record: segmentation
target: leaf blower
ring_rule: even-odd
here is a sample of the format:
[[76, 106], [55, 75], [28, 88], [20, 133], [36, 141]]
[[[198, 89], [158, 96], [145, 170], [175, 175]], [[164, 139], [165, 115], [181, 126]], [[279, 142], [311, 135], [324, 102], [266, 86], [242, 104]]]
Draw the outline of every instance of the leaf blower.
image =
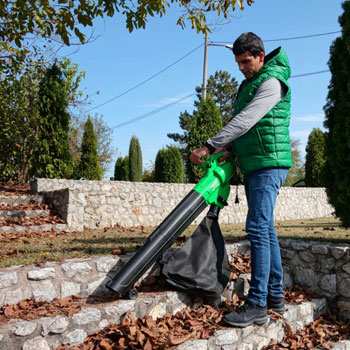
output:
[[137, 296], [137, 291], [133, 288], [136, 282], [151, 266], [173, 243], [181, 234], [208, 205], [214, 205], [221, 209], [226, 205], [230, 190], [230, 186], [229, 181], [234, 172], [234, 167], [233, 162], [229, 161], [221, 163], [219, 161], [223, 154], [222, 152], [211, 156], [201, 165], [205, 172], [203, 177], [153, 232], [148, 238], [144, 245], [127, 261], [114, 277], [114, 278], [107, 283], [107, 288], [118, 293], [122, 296], [134, 300]]

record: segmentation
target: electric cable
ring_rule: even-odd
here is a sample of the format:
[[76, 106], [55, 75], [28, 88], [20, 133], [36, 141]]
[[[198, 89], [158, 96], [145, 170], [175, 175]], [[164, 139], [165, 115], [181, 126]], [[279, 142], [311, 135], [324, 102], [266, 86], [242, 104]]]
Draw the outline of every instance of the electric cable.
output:
[[184, 97], [174, 101], [166, 105], [152, 111], [144, 114], [117, 125], [111, 128], [112, 129], [120, 128], [121, 127], [135, 122], [150, 116], [166, 109], [188, 98], [196, 94], [197, 93], [193, 93]]
[[[263, 42], [269, 42], [284, 41], [301, 39], [315, 37], [329, 35], [339, 33], [342, 31], [332, 31], [334, 32], [329, 32], [316, 34], [301, 36], [291, 37], [287, 38], [273, 39], [263, 40]], [[229, 44], [233, 42], [231, 41], [215, 41], [215, 43], [222, 44]], [[214, 43], [214, 41], [209, 41], [209, 43]]]
[[[131, 119], [127, 121], [117, 125], [111, 128], [112, 129], [120, 128], [121, 127], [135, 122], [142, 119], [146, 118], [164, 110], [196, 94], [197, 93], [193, 93], [191, 94], [186, 96], [171, 103], [161, 107], [157, 109], [137, 117]], [[295, 75], [290, 77], [290, 79], [293, 78], [303, 77], [306, 76], [319, 74], [329, 72], [329, 70], [322, 70], [324, 71], [319, 71], [306, 73]]]
[[121, 97], [139, 87], [154, 78], [170, 68], [191, 54], [197, 50], [201, 47], [204, 46], [204, 42], [186, 54], [169, 65], [157, 73], [148, 78], [140, 83], [129, 89], [110, 99], [98, 105], [93, 107], [86, 112], [89, 112], [100, 107], [113, 101]]

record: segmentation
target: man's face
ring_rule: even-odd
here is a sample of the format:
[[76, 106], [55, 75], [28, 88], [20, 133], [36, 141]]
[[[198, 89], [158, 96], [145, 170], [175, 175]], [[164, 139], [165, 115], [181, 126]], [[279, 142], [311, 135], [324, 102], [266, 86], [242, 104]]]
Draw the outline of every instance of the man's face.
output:
[[255, 57], [249, 52], [247, 51], [243, 53], [235, 56], [235, 59], [238, 64], [239, 69], [245, 77], [246, 79], [250, 79], [251, 78], [260, 70], [264, 63], [264, 53], [262, 52], [256, 57]]

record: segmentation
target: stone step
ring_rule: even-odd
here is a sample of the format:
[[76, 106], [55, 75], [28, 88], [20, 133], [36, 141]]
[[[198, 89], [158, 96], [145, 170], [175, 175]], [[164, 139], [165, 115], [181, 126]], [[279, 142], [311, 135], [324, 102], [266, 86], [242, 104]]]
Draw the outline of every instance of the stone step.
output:
[[106, 327], [110, 323], [119, 324], [127, 311], [130, 311], [134, 317], [143, 317], [150, 314], [154, 319], [159, 317], [163, 317], [165, 313], [170, 313], [174, 314], [188, 306], [192, 307], [193, 304], [190, 297], [182, 293], [174, 292], [159, 292], [157, 293], [140, 293], [136, 300], [117, 300], [108, 302], [92, 303], [87, 303], [83, 305], [81, 311], [71, 316], [67, 316], [43, 317], [39, 319], [27, 321], [21, 320], [12, 320], [6, 324], [0, 325], [0, 349], [5, 350], [27, 350], [31, 349], [42, 350], [54, 349], [61, 344], [67, 344], [75, 345], [83, 342], [86, 336]]
[[[83, 342], [86, 336], [91, 334], [111, 323], [119, 324], [128, 310], [135, 317], [142, 317], [149, 315], [155, 319], [163, 317], [165, 313], [174, 314], [188, 306], [193, 307], [192, 299], [185, 294], [176, 292], [159, 292], [157, 293], [140, 293], [136, 300], [119, 300], [89, 304], [84, 304], [79, 312], [70, 316], [43, 317], [35, 320], [26, 321], [22, 320], [12, 320], [6, 324], [0, 326], [0, 349], [24, 350], [37, 348], [45, 350], [54, 349], [61, 344], [77, 345]], [[305, 326], [321, 315], [327, 307], [326, 299], [315, 299], [296, 305], [287, 305], [287, 310], [282, 319], [269, 319], [267, 323], [261, 326], [253, 325], [243, 328], [231, 328], [218, 331], [206, 340], [190, 340], [179, 345], [177, 350], [225, 350], [254, 349], [258, 350], [269, 343], [273, 339], [281, 341], [284, 335], [284, 322], [288, 323], [294, 331]]]
[[11, 206], [15, 206], [21, 204], [28, 203], [32, 201], [43, 202], [45, 196], [41, 195], [30, 195], [12, 196], [8, 196], [0, 195], [0, 205]]
[[44, 225], [39, 225], [25, 226], [21, 225], [5, 226], [0, 226], [0, 235], [5, 235], [8, 233], [16, 232], [17, 233], [24, 233], [30, 231], [28, 230], [35, 231], [40, 231], [45, 232], [54, 230], [57, 232], [65, 231], [69, 231], [69, 228], [67, 224], [42, 224]]
[[0, 218], [2, 219], [15, 218], [21, 218], [26, 217], [31, 218], [39, 216], [49, 216], [50, 214], [50, 210], [40, 209], [36, 209], [34, 210], [0, 210]]
[[274, 319], [270, 318], [263, 326], [253, 325], [243, 328], [232, 327], [231, 329], [217, 331], [214, 335], [206, 339], [187, 341], [178, 346], [177, 350], [246, 350], [258, 350], [267, 345], [273, 340], [282, 341], [285, 332], [284, 323], [287, 322], [294, 332], [299, 329], [304, 327], [323, 314], [327, 307], [327, 302], [325, 298], [321, 298], [295, 305], [286, 305], [286, 311], [282, 318], [278, 319]]

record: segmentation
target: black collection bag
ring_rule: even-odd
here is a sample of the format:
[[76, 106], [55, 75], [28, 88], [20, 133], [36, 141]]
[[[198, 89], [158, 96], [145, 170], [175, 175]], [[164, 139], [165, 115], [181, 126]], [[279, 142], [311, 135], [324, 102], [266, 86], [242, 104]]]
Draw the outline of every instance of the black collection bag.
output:
[[230, 275], [230, 269], [224, 240], [218, 222], [219, 207], [212, 205], [208, 213], [185, 244], [172, 255], [167, 262], [163, 262], [162, 273], [166, 280], [174, 289], [201, 296], [218, 298], [224, 290], [229, 281]]

